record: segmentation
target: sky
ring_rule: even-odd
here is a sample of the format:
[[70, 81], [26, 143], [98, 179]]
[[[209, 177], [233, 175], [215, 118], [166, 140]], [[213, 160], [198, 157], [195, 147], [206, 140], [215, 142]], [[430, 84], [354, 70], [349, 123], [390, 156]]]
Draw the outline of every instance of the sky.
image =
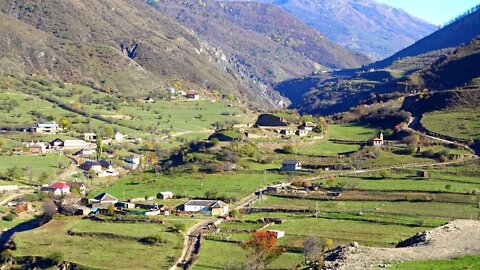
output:
[[376, 0], [379, 2], [385, 3], [397, 8], [401, 8], [412, 15], [416, 16], [436, 25], [442, 25], [473, 7], [480, 4], [480, 0]]

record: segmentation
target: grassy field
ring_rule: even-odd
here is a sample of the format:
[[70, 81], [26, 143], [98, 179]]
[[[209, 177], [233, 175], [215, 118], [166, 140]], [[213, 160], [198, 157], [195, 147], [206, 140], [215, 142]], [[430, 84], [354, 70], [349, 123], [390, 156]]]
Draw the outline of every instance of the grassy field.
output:
[[255, 190], [262, 185], [282, 180], [284, 176], [274, 173], [267, 173], [265, 182], [263, 172], [253, 172], [244, 171], [239, 172], [220, 174], [186, 174], [170, 176], [159, 174], [153, 176], [153, 180], [149, 183], [141, 181], [141, 175], [130, 175], [116, 181], [110, 187], [99, 187], [97, 192], [92, 193], [107, 192], [120, 199], [123, 199], [125, 193], [126, 198], [150, 196], [155, 196], [158, 192], [165, 191], [171, 191], [178, 196], [184, 196], [192, 198], [197, 197], [204, 197], [205, 191], [217, 191], [219, 195], [234, 196], [240, 198]]
[[355, 141], [366, 141], [374, 137], [378, 136], [378, 130], [371, 128], [362, 126], [355, 124], [343, 124], [339, 125], [332, 125], [328, 126], [326, 133], [326, 139], [348, 140]]
[[421, 121], [424, 126], [431, 131], [450, 136], [465, 139], [476, 139], [480, 138], [480, 114], [478, 111], [465, 109], [461, 109], [453, 111], [441, 111], [426, 113], [423, 117]]
[[[146, 104], [136, 100], [127, 100], [78, 84], [66, 84], [61, 87], [55, 83], [45, 86], [31, 79], [25, 87], [29, 92], [22, 90], [13, 83], [4, 91], [5, 95], [0, 99], [2, 103], [16, 102], [17, 106], [10, 110], [0, 111], [0, 126], [15, 126], [35, 123], [39, 115], [43, 118], [52, 117], [56, 119], [67, 116], [71, 123], [70, 128], [79, 132], [92, 132], [103, 126], [109, 126], [127, 135], [144, 138], [147, 133], [150, 139], [154, 137], [161, 138], [167, 135], [174, 135], [180, 133], [186, 133], [177, 138], [190, 139], [206, 138], [205, 130], [212, 129], [214, 122], [234, 121], [241, 123], [248, 122], [251, 118], [247, 111], [238, 105], [220, 101], [200, 100], [193, 101], [183, 100], [157, 100], [153, 103]], [[163, 144], [169, 148], [180, 145], [173, 137], [168, 144]], [[62, 104], [67, 104], [78, 111], [62, 108]], [[50, 97], [48, 101], [45, 96]]]
[[71, 228], [71, 231], [78, 233], [110, 233], [118, 235], [135, 237], [139, 238], [151, 235], [155, 235], [159, 234], [165, 237], [169, 237], [172, 235], [170, 233], [166, 233], [167, 227], [161, 224], [133, 224], [111, 223], [104, 223], [94, 222], [90, 220], [81, 220]]
[[354, 124], [344, 124], [340, 125], [329, 125], [324, 138], [325, 139], [316, 141], [313, 145], [302, 145], [296, 149], [298, 155], [315, 156], [333, 156], [356, 151], [360, 149], [360, 145], [352, 145], [336, 143], [329, 140], [333, 139], [338, 140], [365, 141], [376, 136], [377, 130], [370, 128], [361, 126]]
[[[201, 251], [198, 260], [193, 268], [197, 270], [204, 269], [224, 269], [230, 266], [239, 266], [244, 260], [244, 252], [239, 245], [236, 244], [205, 240], [202, 245]], [[267, 269], [294, 269], [297, 264], [301, 262], [303, 258], [302, 254], [296, 253], [285, 253], [269, 265]], [[228, 257], [223, 255], [228, 254]]]
[[295, 199], [268, 196], [262, 203], [263, 207], [297, 208], [302, 209], [309, 209], [314, 210], [318, 206], [319, 211], [361, 212], [362, 211], [386, 214], [394, 214], [402, 216], [429, 217], [433, 217], [449, 219], [477, 217], [479, 209], [475, 204], [461, 204], [441, 202], [408, 202], [402, 201], [398, 202], [374, 201], [322, 201]]
[[315, 156], [333, 156], [337, 155], [356, 151], [360, 149], [360, 145], [351, 145], [334, 143], [330, 141], [326, 140], [320, 140], [311, 145], [302, 146], [296, 149], [298, 155]]
[[[0, 172], [4, 172], [8, 169], [16, 166], [21, 169], [25, 169], [27, 166], [31, 166], [31, 175], [34, 181], [44, 172], [46, 172], [53, 178], [54, 174], [58, 175], [62, 170], [57, 166], [61, 163], [68, 166], [70, 164], [68, 159], [62, 155], [50, 154], [52, 155], [41, 156], [43, 155], [4, 155], [0, 156]], [[24, 179], [28, 180], [15, 180], [14, 183], [21, 183], [28, 182], [29, 174], [28, 172], [25, 172]], [[0, 184], [12, 184], [12, 182], [8, 181], [0, 181]]]
[[400, 270], [409, 270], [411, 269], [420, 270], [473, 270], [480, 269], [480, 255], [473, 255], [471, 256], [466, 256], [454, 259], [448, 260], [435, 260], [421, 261], [407, 262], [401, 263], [392, 267], [391, 269]]
[[[40, 256], [45, 257], [56, 251], [60, 252], [65, 255], [65, 260], [77, 263], [84, 266], [103, 269], [132, 269], [132, 267], [139, 269], [168, 269], [181, 252], [182, 238], [178, 233], [162, 233], [167, 243], [156, 246], [146, 245], [134, 240], [119, 239], [96, 236], [68, 236], [67, 231], [72, 228], [81, 228], [89, 232], [107, 232], [138, 237], [149, 236], [157, 232], [142, 228], [147, 224], [121, 224], [99, 223], [88, 224], [88, 221], [81, 221], [77, 218], [59, 217], [43, 226], [31, 231], [19, 233], [16, 237], [17, 249], [13, 254], [17, 256]], [[145, 227], [153, 230], [152, 226]], [[129, 232], [131, 230], [138, 232]]]
[[309, 216], [277, 214], [269, 214], [265, 216], [271, 217], [286, 218], [286, 222], [278, 225], [274, 224], [268, 227], [269, 230], [278, 230], [285, 231], [286, 237], [279, 239], [280, 243], [284, 245], [301, 247], [301, 242], [307, 235], [315, 235], [321, 238], [330, 239], [334, 240], [335, 245], [340, 244], [345, 244], [352, 241], [356, 241], [362, 244], [372, 246], [393, 246], [403, 238], [406, 238], [425, 229], [422, 227], [412, 227], [397, 225], [386, 225], [369, 222], [334, 219], [317, 218]]

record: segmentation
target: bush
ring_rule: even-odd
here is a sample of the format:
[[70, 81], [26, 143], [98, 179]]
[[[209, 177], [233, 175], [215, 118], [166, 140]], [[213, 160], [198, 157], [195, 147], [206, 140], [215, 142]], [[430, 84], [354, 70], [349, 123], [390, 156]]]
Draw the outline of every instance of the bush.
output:
[[16, 217], [15, 216], [13, 213], [8, 213], [8, 214], [2, 217], [2, 220], [7, 221], [14, 221], [12, 220]]
[[62, 252], [58, 251], [55, 251], [51, 253], [46, 257], [54, 264], [57, 264], [64, 261], [64, 254]]
[[173, 225], [173, 227], [175, 230], [175, 231], [179, 232], [177, 231], [181, 231], [185, 232], [186, 230], [186, 225], [182, 223], [177, 223]]
[[293, 145], [285, 145], [284, 147], [283, 145], [282, 151], [283, 153], [288, 154], [293, 154], [295, 153], [295, 149]]
[[146, 237], [145, 237], [141, 239], [140, 240], [141, 243], [151, 245], [160, 245], [166, 243], [167, 243], [167, 239], [166, 241], [160, 234], [155, 235]]

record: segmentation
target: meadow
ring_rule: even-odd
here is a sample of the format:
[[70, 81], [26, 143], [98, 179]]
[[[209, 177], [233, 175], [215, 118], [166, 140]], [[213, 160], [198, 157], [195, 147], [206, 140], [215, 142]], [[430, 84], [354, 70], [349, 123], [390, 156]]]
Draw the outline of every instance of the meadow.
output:
[[459, 109], [452, 111], [439, 111], [427, 113], [424, 115], [421, 121], [424, 126], [429, 130], [437, 133], [463, 139], [476, 139], [480, 138], [480, 114], [478, 111], [467, 109]]
[[[61, 173], [62, 169], [59, 168], [59, 163], [63, 164], [64, 166], [68, 166], [70, 164], [68, 159], [63, 155], [51, 154], [46, 156], [40, 155], [0, 155], [0, 172], [4, 173], [8, 169], [16, 166], [20, 169], [24, 170], [24, 178], [25, 180], [5, 181], [1, 181], [0, 184], [8, 185], [9, 184], [16, 183], [25, 184], [25, 182], [28, 182], [30, 177], [35, 181], [42, 173], [46, 172], [51, 178]], [[26, 171], [27, 166], [31, 168], [30, 172]]]
[[275, 173], [265, 173], [257, 171], [241, 171], [228, 173], [204, 174], [197, 173], [176, 175], [162, 175], [164, 174], [153, 175], [151, 182], [142, 181], [142, 175], [129, 175], [114, 182], [110, 186], [99, 187], [97, 192], [91, 192], [94, 194], [101, 192], [107, 192], [120, 199], [127, 198], [135, 198], [149, 196], [155, 196], [158, 192], [165, 191], [171, 191], [177, 196], [183, 196], [191, 198], [201, 198], [205, 196], [205, 192], [210, 191], [216, 191], [218, 195], [240, 198], [258, 189], [256, 188], [284, 179], [282, 175]]
[[433, 270], [431, 269], [440, 270], [449, 270], [456, 269], [469, 270], [473, 270], [480, 269], [480, 255], [473, 255], [469, 256], [465, 256], [453, 259], [447, 260], [436, 260], [420, 261], [406, 262], [395, 265], [390, 269], [399, 270], [408, 270], [412, 269], [421, 270]]
[[86, 267], [105, 269], [130, 269], [129, 265], [134, 265], [140, 269], [167, 269], [173, 265], [176, 257], [180, 256], [183, 239], [180, 234], [160, 232], [166, 242], [159, 245], [145, 245], [134, 239], [96, 236], [71, 236], [66, 233], [71, 229], [83, 230], [91, 233], [108, 232], [116, 235], [123, 236], [148, 237], [158, 232], [152, 227], [145, 224], [119, 224], [101, 223], [90, 221], [80, 221], [78, 217], [57, 217], [47, 224], [31, 231], [16, 234], [17, 250], [13, 252], [13, 256], [36, 256], [47, 257], [54, 252], [60, 252], [66, 261], [74, 262]]
[[[207, 240], [202, 242], [202, 248], [197, 261], [193, 267], [194, 270], [213, 269], [224, 269], [230, 266], [239, 266], [244, 260], [245, 253], [244, 252], [239, 245], [231, 243], [222, 242]], [[302, 260], [303, 256], [299, 253], [292, 253], [288, 252], [283, 254], [269, 265], [268, 265], [267, 269], [294, 269]]]

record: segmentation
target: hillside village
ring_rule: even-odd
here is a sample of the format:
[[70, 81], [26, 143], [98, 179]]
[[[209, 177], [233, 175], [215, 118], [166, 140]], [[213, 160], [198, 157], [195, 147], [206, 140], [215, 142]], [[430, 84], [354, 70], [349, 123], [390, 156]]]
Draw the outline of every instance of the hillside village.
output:
[[[23, 0], [0, 4], [0, 13], [5, 56], [0, 57], [0, 241], [0, 270], [32, 269], [243, 269], [247, 270], [286, 269], [480, 269], [480, 110], [480, 74], [475, 67], [479, 64], [480, 42], [476, 25], [480, 17], [480, 5], [473, 8], [430, 35], [420, 38], [436, 27], [376, 1], [311, 3], [308, 13], [328, 16], [321, 6], [341, 8], [330, 20], [355, 9], [355, 16], [331, 22], [335, 38], [340, 38], [338, 27], [359, 31], [347, 19], [369, 22], [374, 18], [404, 23], [393, 36], [386, 36], [392, 25], [379, 25], [382, 40], [374, 44], [371, 31], [358, 39], [359, 46], [341, 47], [318, 31], [325, 23], [317, 19], [311, 24], [297, 12], [307, 2], [281, 1], [200, 2], [123, 0], [38, 2]], [[379, 48], [392, 40], [420, 40], [389, 58], [373, 63], [364, 52], [379, 58], [397, 47]]]

